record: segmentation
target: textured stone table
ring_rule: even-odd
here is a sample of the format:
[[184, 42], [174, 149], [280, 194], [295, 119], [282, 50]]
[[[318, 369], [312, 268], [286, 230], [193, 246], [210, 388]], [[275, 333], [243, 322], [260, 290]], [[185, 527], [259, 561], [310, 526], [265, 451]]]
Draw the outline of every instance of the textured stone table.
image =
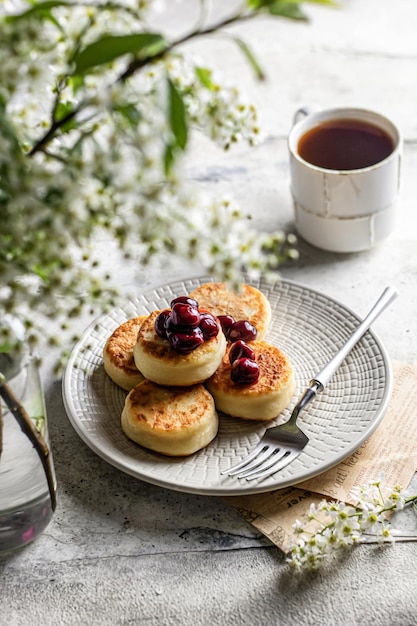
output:
[[[79, 439], [69, 422], [63, 406], [60, 381], [52, 380], [50, 359], [46, 357], [43, 374], [59, 490], [59, 504], [52, 522], [38, 541], [18, 553], [0, 560], [0, 624], [15, 626], [40, 625], [89, 625], [112, 626], [128, 624], [177, 625], [343, 625], [404, 626], [416, 624], [417, 542], [399, 543], [393, 547], [359, 546], [335, 570], [298, 579], [288, 572], [282, 554], [220, 499], [179, 493], [146, 484], [106, 464]], [[333, 106], [349, 104], [379, 109], [397, 122], [404, 136], [403, 180], [397, 229], [391, 237], [376, 249], [356, 255], [337, 255], [316, 250], [300, 240], [300, 261], [281, 270], [283, 276], [305, 284], [341, 301], [359, 314], [366, 314], [370, 303], [388, 283], [398, 288], [400, 298], [374, 326], [393, 360], [417, 364], [417, 110], [417, 37], [417, 2], [406, 0], [396, 4], [385, 0], [351, 0], [337, 10], [306, 6], [312, 21], [309, 25], [265, 19], [238, 29], [254, 48], [267, 73], [268, 81], [257, 85], [238, 51], [225, 38], [194, 44], [195, 51], [208, 58], [207, 51], [226, 77], [237, 82], [259, 108], [266, 140], [256, 149], [240, 147], [225, 155], [197, 137], [185, 173], [213, 194], [233, 194], [251, 214], [260, 229], [293, 229], [286, 142], [294, 109], [303, 104]], [[150, 269], [127, 270], [125, 288], [147, 289], [183, 276], [199, 275], [202, 268], [162, 263]], [[109, 242], [102, 240], [103, 253], [108, 254]], [[408, 517], [408, 523], [415, 528], [415, 517]], [[110, 266], [117, 256], [108, 256]]]

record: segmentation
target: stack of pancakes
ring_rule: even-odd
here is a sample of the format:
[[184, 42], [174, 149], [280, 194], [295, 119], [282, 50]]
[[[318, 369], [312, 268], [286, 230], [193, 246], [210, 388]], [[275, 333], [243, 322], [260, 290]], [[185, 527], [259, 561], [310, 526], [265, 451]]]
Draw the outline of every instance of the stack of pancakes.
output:
[[239, 291], [232, 291], [223, 283], [205, 283], [190, 294], [199, 304], [200, 310], [207, 310], [215, 316], [230, 315], [236, 320], [247, 320], [257, 328], [257, 339], [249, 344], [254, 351], [260, 374], [258, 381], [249, 385], [240, 385], [233, 383], [230, 376], [229, 345], [219, 325], [219, 333], [194, 350], [186, 354], [177, 353], [166, 340], [159, 338], [154, 329], [154, 323], [159, 311], [154, 311], [148, 316], [138, 316], [119, 326], [107, 340], [103, 353], [105, 371], [116, 384], [129, 392], [121, 417], [122, 429], [129, 438], [147, 448], [169, 456], [182, 456], [189, 455], [208, 445], [217, 434], [219, 422], [217, 410], [232, 416], [254, 420], [271, 420], [287, 407], [295, 390], [294, 374], [288, 357], [278, 349], [265, 341], [271, 318], [270, 304], [264, 294], [252, 286], [242, 285]]

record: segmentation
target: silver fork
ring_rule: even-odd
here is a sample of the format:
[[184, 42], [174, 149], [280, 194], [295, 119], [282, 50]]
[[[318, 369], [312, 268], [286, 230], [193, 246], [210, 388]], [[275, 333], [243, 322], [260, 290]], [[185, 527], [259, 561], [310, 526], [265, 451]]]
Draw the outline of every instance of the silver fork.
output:
[[298, 427], [296, 423], [300, 412], [315, 398], [316, 394], [322, 392], [332, 376], [353, 348], [375, 320], [397, 296], [396, 290], [392, 287], [387, 287], [367, 315], [344, 345], [314, 378], [310, 381], [310, 385], [293, 410], [290, 418], [286, 423], [267, 429], [260, 442], [250, 454], [239, 463], [220, 473], [249, 480], [265, 478], [279, 471], [297, 458], [310, 440]]

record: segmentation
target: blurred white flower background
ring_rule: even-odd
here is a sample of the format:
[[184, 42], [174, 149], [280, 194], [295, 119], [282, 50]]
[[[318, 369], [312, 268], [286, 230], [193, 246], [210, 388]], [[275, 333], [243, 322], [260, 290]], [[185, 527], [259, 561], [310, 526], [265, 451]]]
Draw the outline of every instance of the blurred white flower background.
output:
[[[202, 132], [226, 151], [239, 141], [254, 146], [261, 136], [255, 108], [242, 100], [236, 86], [221, 85], [214, 69], [184, 56], [183, 43], [266, 13], [274, 16], [305, 19], [297, 2], [277, 0], [250, 0], [234, 3], [230, 13], [218, 21], [208, 18], [210, 2], [199, 1], [199, 22], [184, 26], [184, 34], [174, 41], [155, 28], [159, 15], [169, 22], [169, 11], [175, 12], [175, 3], [147, 0], [89, 1], [29, 0], [5, 0], [0, 10], [0, 318], [11, 312], [24, 322], [28, 344], [35, 344], [45, 333], [45, 322], [35, 323], [33, 317], [62, 319], [62, 330], [87, 307], [95, 305], [102, 311], [114, 304], [116, 293], [111, 274], [101, 270], [99, 261], [94, 254], [94, 241], [98, 232], [109, 231], [126, 257], [144, 265], [157, 254], [198, 260], [214, 276], [236, 282], [244, 271], [253, 276], [266, 275], [295, 253], [294, 238], [281, 232], [265, 234], [254, 231], [249, 220], [231, 198], [210, 198], [181, 176], [181, 159], [186, 151], [191, 132]], [[235, 39], [258, 78], [263, 73], [245, 42]], [[3, 327], [0, 345], [8, 345], [7, 330]], [[329, 0], [315, 0], [322, 4], [330, 4]]]

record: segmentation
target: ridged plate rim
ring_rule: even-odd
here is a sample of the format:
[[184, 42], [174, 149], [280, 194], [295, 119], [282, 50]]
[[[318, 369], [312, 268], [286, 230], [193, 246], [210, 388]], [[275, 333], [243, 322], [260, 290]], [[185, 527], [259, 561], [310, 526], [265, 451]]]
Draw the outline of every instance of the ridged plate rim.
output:
[[261, 493], [290, 486], [312, 478], [335, 466], [356, 451], [376, 429], [386, 412], [392, 391], [392, 368], [386, 350], [374, 331], [369, 330], [340, 367], [325, 390], [309, 405], [300, 418], [300, 425], [310, 437], [310, 442], [299, 458], [286, 468], [272, 477], [256, 481], [240, 481], [235, 478], [220, 475], [220, 471], [236, 463], [254, 447], [267, 427], [287, 420], [291, 409], [312, 378], [347, 339], [362, 318], [337, 300], [297, 282], [280, 278], [271, 283], [264, 280], [246, 281], [264, 292], [271, 302], [273, 314], [268, 340], [286, 352], [294, 367], [297, 389], [290, 405], [275, 422], [252, 422], [220, 416], [220, 433], [208, 447], [185, 459], [171, 459], [144, 449], [127, 439], [121, 430], [120, 415], [126, 393], [111, 382], [103, 370], [102, 352], [106, 339], [117, 326], [131, 317], [168, 306], [171, 298], [188, 292], [200, 285], [214, 280], [210, 275], [172, 282], [140, 293], [109, 313], [102, 314], [87, 327], [72, 350], [62, 381], [64, 406], [73, 428], [90, 449], [107, 462], [120, 470], [141, 480], [165, 488], [202, 495], [227, 496]]

